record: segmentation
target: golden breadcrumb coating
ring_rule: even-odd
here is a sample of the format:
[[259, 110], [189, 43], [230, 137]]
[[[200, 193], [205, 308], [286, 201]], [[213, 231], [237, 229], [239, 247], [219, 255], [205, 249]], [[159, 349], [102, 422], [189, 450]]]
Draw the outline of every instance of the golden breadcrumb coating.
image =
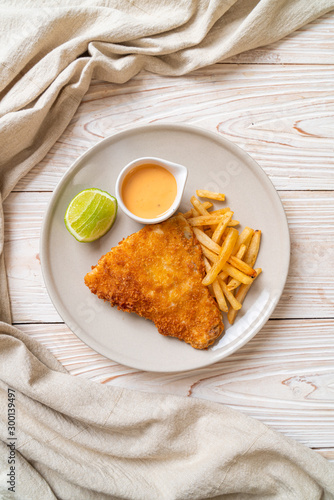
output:
[[98, 263], [85, 277], [85, 284], [100, 298], [110, 302], [111, 306], [116, 306], [121, 310], [135, 313], [154, 322], [158, 330], [162, 335], [175, 337], [188, 343], [196, 349], [205, 349], [220, 336], [224, 328], [221, 314], [207, 287], [201, 283], [205, 274], [202, 251], [190, 225], [182, 215], [177, 215], [160, 224], [148, 225], [125, 239], [100, 259]]

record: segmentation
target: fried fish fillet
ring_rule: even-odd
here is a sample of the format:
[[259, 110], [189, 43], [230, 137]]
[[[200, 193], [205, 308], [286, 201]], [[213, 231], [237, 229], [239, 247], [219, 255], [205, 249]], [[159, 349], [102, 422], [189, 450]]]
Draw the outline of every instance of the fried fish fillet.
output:
[[205, 349], [220, 336], [224, 328], [221, 314], [207, 287], [201, 283], [205, 274], [202, 251], [190, 225], [181, 214], [159, 224], [148, 225], [125, 239], [100, 259], [98, 263], [85, 277], [85, 284], [100, 298], [110, 302], [111, 306], [116, 306], [121, 310], [135, 313], [154, 322], [161, 335], [176, 337], [188, 343], [196, 349]]

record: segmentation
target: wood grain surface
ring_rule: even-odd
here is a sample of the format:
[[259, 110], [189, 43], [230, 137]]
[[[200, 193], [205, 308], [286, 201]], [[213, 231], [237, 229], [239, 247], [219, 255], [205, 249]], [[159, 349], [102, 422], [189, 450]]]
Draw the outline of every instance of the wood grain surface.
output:
[[[334, 460], [334, 100], [334, 13], [330, 13], [271, 45], [241, 54], [226, 61], [178, 78], [163, 77], [143, 72], [122, 86], [94, 81], [69, 126], [41, 163], [20, 181], [5, 202], [5, 253], [14, 322], [21, 329], [46, 346], [71, 373], [97, 382], [145, 391], [161, 392], [206, 399], [228, 405], [260, 420], [277, 430], [315, 449], [329, 460]], [[288, 279], [281, 299], [269, 322], [248, 344], [225, 360], [203, 369], [173, 374], [149, 373], [128, 368], [110, 360], [90, 349], [69, 330], [55, 310], [44, 286], [39, 258], [39, 237], [43, 216], [55, 186], [72, 163], [90, 147], [103, 138], [132, 126], [159, 122], [192, 123], [219, 134], [244, 148], [263, 168], [278, 190], [287, 215], [291, 238], [291, 261]]]
[[15, 190], [52, 191], [67, 169], [82, 153], [105, 137], [133, 126], [161, 122], [190, 123], [218, 133], [242, 147], [256, 160], [269, 176], [277, 189], [285, 190], [334, 189], [333, 138], [334, 96], [333, 67], [316, 65], [295, 66], [240, 64], [217, 64], [182, 77], [163, 77], [143, 72], [124, 85], [115, 85], [95, 81], [91, 86], [70, 125], [42, 162], [21, 180]]

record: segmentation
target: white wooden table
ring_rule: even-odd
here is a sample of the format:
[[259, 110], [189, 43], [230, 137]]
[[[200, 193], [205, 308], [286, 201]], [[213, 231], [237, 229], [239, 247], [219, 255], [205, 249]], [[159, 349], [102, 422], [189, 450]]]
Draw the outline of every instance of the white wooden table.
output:
[[[143, 72], [126, 84], [121, 85], [93, 82], [70, 125], [43, 161], [21, 180], [5, 203], [5, 250], [14, 324], [48, 347], [71, 373], [97, 382], [146, 391], [162, 392], [207, 399], [229, 405], [310, 446], [329, 459], [334, 460], [334, 137], [334, 12], [301, 29], [278, 43], [249, 52], [183, 77], [162, 77]], [[235, 354], [212, 366], [187, 373], [159, 374], [138, 371], [118, 364], [98, 354], [81, 342], [64, 324], [51, 303], [43, 282], [39, 258], [39, 233], [44, 212], [53, 190], [67, 169], [83, 152], [103, 138], [134, 125], [163, 122], [191, 123], [216, 132], [244, 148], [264, 169], [279, 192], [288, 217], [292, 246], [291, 265], [284, 293], [271, 319], [256, 337]]]

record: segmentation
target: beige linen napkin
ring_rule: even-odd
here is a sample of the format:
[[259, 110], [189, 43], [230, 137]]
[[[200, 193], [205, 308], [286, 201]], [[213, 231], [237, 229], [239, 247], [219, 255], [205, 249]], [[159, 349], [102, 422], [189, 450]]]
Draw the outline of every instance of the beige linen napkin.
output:
[[[69, 375], [46, 349], [10, 325], [10, 311], [3, 255], [3, 218], [1, 200], [6, 198], [19, 179], [41, 160], [67, 126], [93, 78], [119, 83], [125, 82], [142, 69], [165, 75], [180, 75], [239, 53], [277, 40], [320, 15], [334, 8], [334, 0], [98, 0], [0, 0], [0, 262], [0, 339], [0, 498], [39, 499], [180, 499], [228, 498], [301, 499], [334, 498], [334, 469], [328, 462], [310, 450], [270, 430], [260, 423], [222, 406], [198, 400], [147, 394], [98, 385]], [[9, 388], [15, 391], [17, 441], [11, 441], [8, 428], [8, 393]], [[16, 494], [10, 494], [8, 480], [11, 446], [16, 452]]]
[[[271, 430], [261, 423], [225, 406], [197, 399], [137, 392], [98, 384], [68, 374], [49, 352], [38, 343], [11, 326], [2, 323], [0, 341], [1, 356], [0, 375], [0, 409], [7, 408], [8, 388], [14, 388], [17, 420], [16, 433], [16, 498], [27, 500], [47, 500], [57, 498], [65, 500], [109, 499], [168, 500], [237, 499], [256, 499], [309, 500], [334, 499], [334, 467], [323, 458], [305, 447]], [[5, 499], [8, 446], [8, 433], [3, 421], [6, 415], [2, 412], [0, 451], [0, 497]]]

